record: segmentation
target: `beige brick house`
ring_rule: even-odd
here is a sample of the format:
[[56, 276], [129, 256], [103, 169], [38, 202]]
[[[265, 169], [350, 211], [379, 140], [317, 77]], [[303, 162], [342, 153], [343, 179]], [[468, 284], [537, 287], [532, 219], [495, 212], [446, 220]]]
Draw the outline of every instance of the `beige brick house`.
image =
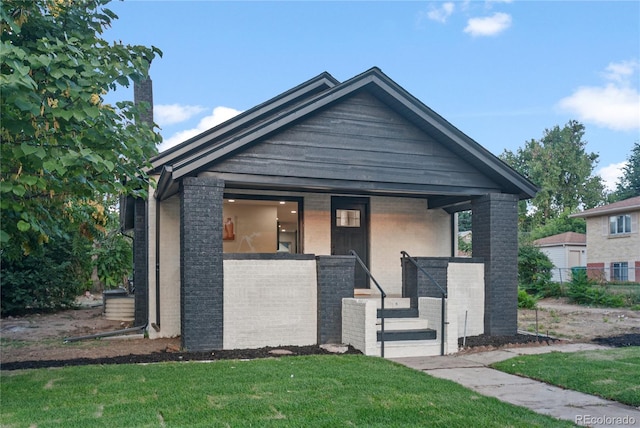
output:
[[587, 210], [570, 217], [585, 218], [587, 223], [587, 267], [589, 276], [598, 280], [640, 282], [640, 196]]

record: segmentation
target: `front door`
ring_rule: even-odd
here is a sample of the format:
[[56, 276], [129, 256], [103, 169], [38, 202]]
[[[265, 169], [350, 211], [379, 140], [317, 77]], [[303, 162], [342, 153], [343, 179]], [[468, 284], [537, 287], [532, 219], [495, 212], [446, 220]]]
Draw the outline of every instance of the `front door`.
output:
[[[369, 225], [368, 220], [369, 202], [369, 198], [343, 197], [332, 197], [331, 203], [332, 207], [332, 220], [331, 237], [332, 255], [348, 255], [350, 250], [354, 250], [366, 265], [369, 267], [369, 255], [368, 251], [369, 245]], [[369, 288], [369, 281], [367, 275], [360, 265], [356, 261], [355, 276], [355, 288]]]

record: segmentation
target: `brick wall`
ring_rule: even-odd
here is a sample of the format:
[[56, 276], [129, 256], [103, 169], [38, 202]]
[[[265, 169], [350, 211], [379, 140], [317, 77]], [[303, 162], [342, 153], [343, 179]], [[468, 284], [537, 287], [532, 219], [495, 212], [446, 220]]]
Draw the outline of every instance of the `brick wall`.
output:
[[367, 355], [374, 356], [379, 354], [377, 347], [376, 316], [377, 311], [376, 302], [371, 299], [365, 299], [347, 298], [342, 300], [342, 343], [350, 345]]
[[[428, 320], [428, 327], [436, 331], [438, 341], [442, 338], [442, 299], [431, 297], [420, 297], [418, 300], [419, 317]], [[445, 299], [445, 319], [447, 323], [445, 325], [445, 339], [444, 354], [455, 354], [458, 350], [458, 338], [456, 334], [458, 328], [457, 321], [458, 317], [456, 306], [450, 305], [451, 299]]]
[[473, 217], [472, 236], [473, 256], [483, 258], [485, 265], [485, 333], [492, 335], [512, 335], [517, 333], [517, 254], [518, 250], [517, 231], [518, 212], [517, 207], [518, 199], [516, 195], [504, 194], [488, 194], [472, 202], [472, 213]]
[[331, 215], [330, 217], [331, 197], [329, 194], [307, 194], [304, 197], [304, 249], [305, 254], [327, 255], [331, 255]]
[[317, 344], [317, 306], [316, 261], [313, 255], [266, 254], [227, 254], [224, 258], [224, 308], [223, 349], [240, 349], [287, 345], [300, 346]]
[[[401, 251], [406, 251], [413, 256], [451, 256], [451, 216], [443, 210], [429, 210], [427, 201], [423, 199], [387, 197], [372, 197], [370, 201], [371, 241], [370, 250], [371, 272], [378, 281], [388, 295], [402, 296], [402, 282]], [[372, 292], [377, 294], [377, 289], [372, 286]]]
[[180, 197], [181, 206], [180, 239], [181, 290], [180, 294], [181, 324], [181, 339], [183, 348], [192, 351], [199, 351], [219, 349], [223, 348], [223, 264], [222, 233], [222, 213], [224, 181], [214, 178], [205, 178], [185, 177], [182, 182]]
[[640, 259], [640, 212], [630, 212], [632, 221], [631, 226], [631, 233], [619, 235], [610, 235], [609, 230], [609, 216], [587, 218], [587, 242], [588, 252], [587, 256], [588, 266], [598, 267], [601, 263], [606, 268], [603, 275], [599, 277], [597, 271], [588, 274], [596, 279], [610, 280], [611, 276], [610, 268], [612, 263], [617, 262], [627, 262], [629, 270], [629, 281], [640, 281], [640, 278], [636, 275], [635, 262]]
[[318, 304], [318, 340], [319, 344], [342, 342], [342, 298], [352, 298], [354, 291], [354, 280], [355, 256], [317, 256]]
[[[465, 312], [467, 315], [467, 321], [466, 336], [472, 336], [479, 335], [484, 333], [484, 302], [485, 298], [484, 279], [484, 264], [469, 262], [462, 263], [451, 262], [448, 266], [447, 276], [448, 292], [448, 302], [449, 308], [457, 313], [457, 323], [458, 327], [456, 339], [465, 335], [464, 327], [465, 325]], [[450, 332], [456, 333], [450, 323], [449, 328]], [[448, 316], [448, 321], [451, 322], [452, 317]]]

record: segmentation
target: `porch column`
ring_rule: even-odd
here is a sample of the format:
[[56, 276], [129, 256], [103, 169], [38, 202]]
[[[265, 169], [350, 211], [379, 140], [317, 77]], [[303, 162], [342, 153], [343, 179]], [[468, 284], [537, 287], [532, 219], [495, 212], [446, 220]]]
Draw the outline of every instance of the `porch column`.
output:
[[319, 344], [336, 343], [342, 343], [342, 298], [353, 298], [354, 292], [355, 256], [316, 256], [317, 282], [317, 339]]
[[205, 178], [187, 177], [182, 180], [181, 193], [180, 255], [181, 277], [180, 300], [181, 322], [181, 337], [182, 347], [190, 351], [205, 351], [223, 348], [223, 257], [222, 234], [222, 214], [224, 181], [216, 178]]
[[134, 325], [139, 326], [147, 325], [148, 319], [148, 287], [149, 283], [148, 266], [148, 229], [147, 200], [137, 197], [134, 201], [134, 232], [133, 247], [134, 269], [133, 278], [135, 290], [134, 296], [135, 302]]
[[472, 239], [473, 257], [483, 257], [485, 265], [485, 309], [484, 328], [485, 334], [496, 336], [501, 335], [513, 335], [517, 333], [517, 274], [518, 266], [517, 262], [518, 246], [518, 195], [491, 193], [472, 201]]

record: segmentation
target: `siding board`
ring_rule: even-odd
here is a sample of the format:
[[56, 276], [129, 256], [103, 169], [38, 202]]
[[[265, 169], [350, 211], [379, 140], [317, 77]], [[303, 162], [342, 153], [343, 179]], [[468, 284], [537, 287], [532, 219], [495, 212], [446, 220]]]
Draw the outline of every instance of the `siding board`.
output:
[[414, 185], [424, 185], [483, 188], [499, 188], [496, 183], [404, 118], [369, 93], [361, 92], [347, 98], [261, 141], [211, 166], [208, 171], [231, 174], [300, 177], [321, 180], [341, 180]]

